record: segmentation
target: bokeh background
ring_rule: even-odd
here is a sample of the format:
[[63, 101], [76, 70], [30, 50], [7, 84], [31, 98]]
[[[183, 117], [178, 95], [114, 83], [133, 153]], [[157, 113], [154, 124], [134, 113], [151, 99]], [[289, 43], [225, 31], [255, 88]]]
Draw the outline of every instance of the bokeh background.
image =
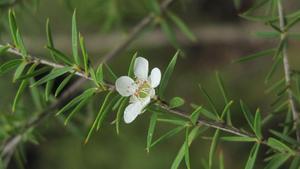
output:
[[[189, 110], [189, 102], [208, 106], [207, 102], [201, 93], [198, 86], [200, 83], [205, 87], [216, 103], [220, 112], [223, 107], [224, 103], [215, 78], [215, 72], [219, 71], [223, 78], [230, 97], [235, 103], [233, 107], [233, 123], [239, 127], [246, 126], [246, 122], [241, 112], [238, 104], [240, 99], [244, 100], [249, 106], [252, 111], [259, 107], [265, 116], [270, 110], [270, 105], [274, 100], [274, 95], [264, 93], [266, 88], [282, 74], [280, 68], [268, 85], [264, 81], [266, 76], [271, 67], [272, 59], [268, 57], [242, 64], [232, 62], [243, 56], [276, 46], [279, 40], [275, 38], [260, 38], [257, 32], [272, 30], [262, 23], [247, 21], [237, 16], [253, 4], [253, 0], [243, 0], [238, 8], [229, 0], [192, 0], [182, 1], [178, 0], [170, 9], [181, 17], [196, 36], [198, 41], [192, 42], [188, 39], [174, 26], [178, 40], [184, 54], [179, 58], [173, 75], [167, 89], [167, 95], [169, 99], [175, 96], [185, 98], [187, 104], [182, 109]], [[64, 126], [61, 117], [52, 117], [42, 123], [36, 132], [40, 144], [25, 144], [24, 148], [26, 157], [25, 168], [32, 169], [142, 169], [162, 169], [169, 168], [184, 140], [184, 132], [154, 147], [150, 153], [146, 152], [146, 138], [150, 115], [146, 113], [130, 125], [122, 124], [120, 135], [116, 134], [114, 126], [110, 124], [114, 117], [112, 112], [101, 131], [95, 133], [87, 145], [82, 144], [92, 120], [93, 114], [98, 113], [93, 109], [100, 106], [101, 98], [94, 100], [93, 104], [80, 112], [70, 125]], [[31, 1], [21, 0], [18, 4], [14, 4], [18, 25], [24, 37], [25, 45], [32, 55], [46, 57], [50, 55], [44, 47], [46, 43], [45, 27], [46, 19], [50, 19], [55, 46], [66, 53], [71, 53], [71, 19], [73, 11], [76, 7], [78, 28], [86, 40], [88, 52], [92, 58], [92, 63], [109, 51], [113, 49], [126, 38], [131, 28], [150, 12], [147, 0], [35, 0]], [[128, 49], [109, 61], [110, 64], [117, 75], [125, 75], [132, 56], [137, 50], [140, 55], [150, 60], [150, 67], [156, 66], [164, 70], [176, 51], [159, 27], [151, 27], [132, 43]], [[225, 167], [231, 169], [243, 168], [252, 144], [234, 143], [219, 143], [217, 154], [222, 151], [225, 157]], [[201, 168], [202, 161], [207, 161], [211, 135], [214, 130], [210, 130], [194, 141], [191, 147], [191, 158], [192, 168]], [[11, 111], [11, 104], [18, 85], [12, 83], [12, 72], [0, 77], [0, 112], [8, 115]], [[7, 12], [8, 6], [3, 5], [0, 9], [1, 26], [0, 39], [1, 44], [10, 42], [8, 28]], [[291, 41], [289, 50], [292, 69], [300, 69], [299, 44], [295, 39]], [[30, 115], [32, 102], [29, 91], [23, 95], [24, 109], [23, 113]], [[299, 0], [285, 2], [285, 9], [292, 11], [300, 8]], [[159, 125], [159, 130], [155, 133], [155, 137], [171, 129], [169, 125]], [[263, 159], [267, 155], [260, 153], [258, 163], [258, 167], [263, 165]], [[1, 64], [13, 56], [4, 56], [0, 58]], [[272, 123], [267, 123], [268, 127], [278, 127], [276, 120]], [[18, 168], [17, 162], [13, 161], [10, 168]], [[8, 2], [11, 0], [0, 0], [0, 6]], [[300, 31], [295, 27], [294, 32]]]

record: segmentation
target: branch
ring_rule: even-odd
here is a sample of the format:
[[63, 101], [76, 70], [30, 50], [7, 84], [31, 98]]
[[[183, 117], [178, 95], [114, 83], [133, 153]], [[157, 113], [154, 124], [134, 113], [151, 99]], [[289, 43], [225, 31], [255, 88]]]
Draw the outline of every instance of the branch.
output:
[[[291, 88], [289, 87], [287, 89], [289, 104], [292, 112], [294, 124], [294, 128], [296, 129], [296, 133], [297, 141], [300, 141], [300, 130], [298, 124], [299, 120], [299, 116], [297, 111], [295, 102], [293, 98], [293, 92]], [[291, 71], [289, 62], [288, 57], [287, 49], [287, 45], [285, 44], [282, 49], [283, 58], [283, 62], [285, 78], [286, 86], [289, 86], [291, 85]], [[281, 41], [282, 41], [286, 40], [287, 36], [287, 32], [285, 32], [285, 20], [282, 7], [281, 0], [278, 0], [278, 11], [280, 27], [281, 31], [282, 31], [281, 36]]]
[[[3, 145], [3, 149], [1, 157], [9, 157], [8, 160], [10, 160], [10, 157], [19, 143], [22, 141], [22, 135], [26, 133], [30, 128], [35, 127], [41, 123], [45, 118], [52, 114], [53, 111], [63, 105], [64, 100], [68, 100], [66, 99], [71, 96], [68, 94], [62, 96], [55, 102], [49, 107], [43, 111], [40, 115], [35, 118], [30, 120], [26, 125], [22, 127], [21, 133], [18, 134], [12, 137]], [[197, 121], [196, 125], [202, 126], [206, 126], [212, 128], [217, 129], [239, 136], [243, 137], [247, 137], [256, 139], [260, 143], [269, 146], [267, 143], [267, 138], [260, 140], [253, 134], [222, 122], [217, 121], [213, 121], [201, 118], [200, 117]], [[164, 101], [159, 98], [157, 98], [155, 105], [167, 111], [168, 113], [179, 116], [186, 119], [190, 119], [188, 112], [183, 111], [178, 109], [174, 109], [170, 108], [168, 104]], [[64, 65], [53, 63], [47, 60], [41, 59], [28, 55], [33, 64], [35, 63], [53, 67], [56, 68], [60, 68], [65, 67]], [[11, 48], [7, 51], [18, 56], [23, 56], [17, 49]], [[87, 76], [82, 73], [77, 71], [75, 74], [81, 77], [86, 80], [93, 80]], [[106, 89], [112, 91], [115, 90], [114, 85], [109, 83], [103, 84], [109, 88]]]
[[[66, 90], [62, 94], [57, 100], [57, 101], [53, 103], [47, 108], [37, 117], [29, 121], [22, 132], [22, 133], [12, 137], [5, 142], [2, 148], [7, 151], [2, 151], [1, 158], [6, 157], [7, 165], [10, 160], [11, 155], [14, 151], [16, 147], [22, 139], [17, 139], [17, 141], [13, 141], [18, 137], [22, 136], [30, 128], [39, 125], [45, 118], [52, 114], [53, 110], [57, 109], [59, 107], [69, 98], [80, 88], [85, 81], [90, 79], [85, 76], [81, 76], [80, 72], [76, 72], [76, 75], [83, 77], [76, 81]], [[152, 23], [155, 19], [154, 15], [151, 13], [143, 19], [133, 28], [127, 39], [120, 44], [113, 50], [111, 52], [104, 56], [102, 60], [100, 60], [98, 64], [100, 64], [106, 61], [111, 58], [117, 56], [121, 52], [127, 48], [130, 44], [146, 27]], [[161, 12], [163, 12], [176, 0], [165, 0], [160, 6]], [[31, 56], [31, 58], [39, 63], [44, 64], [50, 66], [63, 66], [58, 64], [48, 62], [48, 61], [40, 59], [36, 59], [36, 58]], [[9, 52], [20, 56], [20, 52], [10, 47]], [[11, 147], [8, 150], [7, 147]]]
[[[226, 132], [234, 134], [239, 136], [257, 138], [253, 134], [240, 130], [232, 126], [227, 125], [224, 123], [213, 121], [212, 121], [205, 119], [199, 119], [197, 123], [198, 125], [202, 125], [213, 128], [222, 130]], [[40, 114], [37, 118], [33, 119], [26, 124], [22, 131], [21, 135], [25, 133], [29, 129], [39, 124], [46, 117], [51, 114], [52, 110], [56, 109], [62, 105], [63, 105], [62, 101], [66, 99], [70, 95], [64, 95], [61, 97], [49, 107]], [[159, 99], [158, 98], [158, 102], [155, 103], [156, 105], [170, 113], [181, 117], [187, 119], [189, 119], [188, 113], [177, 109], [171, 109], [167, 103]], [[44, 59], [39, 59], [39, 58], [28, 55], [29, 60], [33, 63], [35, 63], [53, 67], [55, 68], [59, 68], [66, 67], [63, 65], [54, 63]], [[7, 52], [14, 54], [18, 56], [22, 56], [22, 55], [18, 50], [14, 48], [10, 48]], [[91, 78], [82, 73], [77, 71], [75, 74], [85, 79], [86, 80], [92, 80]], [[103, 84], [109, 88], [106, 90], [115, 90], [115, 89], [114, 85], [109, 83], [107, 83]], [[8, 147], [13, 147], [15, 146], [11, 146], [11, 140], [15, 139], [11, 139], [7, 142], [4, 147], [10, 146]], [[2, 153], [7, 153], [7, 151], [3, 151]], [[1, 45], [0, 45], [1, 48], [3, 46]], [[76, 70], [72, 70], [72, 72], [74, 71]], [[18, 135], [15, 137], [19, 137]]]

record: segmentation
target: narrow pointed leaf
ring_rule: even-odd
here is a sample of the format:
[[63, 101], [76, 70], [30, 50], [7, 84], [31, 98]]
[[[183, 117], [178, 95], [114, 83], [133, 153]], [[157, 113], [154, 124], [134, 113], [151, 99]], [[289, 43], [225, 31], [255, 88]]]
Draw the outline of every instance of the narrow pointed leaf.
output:
[[77, 103], [86, 98], [88, 98], [92, 96], [93, 96], [96, 91], [96, 89], [95, 88], [92, 88], [88, 89], [80, 95], [71, 100], [71, 101], [62, 108], [56, 113], [56, 115], [60, 115], [60, 114], [65, 112], [77, 104]]
[[92, 95], [87, 95], [89, 96], [84, 97], [76, 106], [72, 111], [67, 117], [64, 122], [64, 125], [67, 125], [69, 121], [77, 112], [81, 110], [83, 106], [85, 106], [88, 102]]
[[279, 167], [283, 165], [290, 157], [291, 156], [284, 153], [279, 153], [281, 154], [275, 154], [277, 155], [273, 156], [272, 160], [270, 160], [270, 161], [264, 169], [279, 169]]
[[282, 153], [287, 152], [294, 154], [294, 151], [289, 147], [280, 141], [276, 139], [271, 137], [271, 138], [268, 139], [267, 144], [271, 147], [279, 151], [280, 152], [284, 152]]
[[220, 131], [221, 130], [217, 129], [214, 134], [211, 144], [209, 154], [209, 168], [211, 169], [213, 166], [214, 155], [215, 155], [217, 145], [219, 140], [220, 135]]
[[166, 88], [168, 84], [168, 82], [170, 79], [175, 67], [178, 55], [179, 55], [179, 51], [177, 51], [170, 62], [165, 71], [162, 77], [161, 83], [159, 89], [158, 96], [159, 94], [160, 98], [164, 98], [163, 96]]
[[245, 168], [246, 169], [254, 169], [255, 163], [258, 153], [260, 145], [261, 144], [255, 144], [252, 148], [250, 152], [250, 154], [247, 161]]
[[[54, 49], [54, 45], [52, 35], [50, 24], [50, 21], [48, 17], [46, 23], [46, 28], [47, 42], [47, 46], [48, 46]], [[51, 50], [50, 53], [50, 54], [54, 61], [57, 61], [55, 56]]]
[[276, 50], [277, 49], [270, 49], [266, 50], [263, 51], [259, 52], [258, 52], [254, 54], [249, 55], [236, 60], [233, 62], [237, 62], [240, 63], [248, 61], [262, 57], [269, 56], [273, 56]]
[[47, 50], [48, 48], [50, 52], [58, 59], [64, 63], [69, 65], [73, 65], [73, 64], [70, 58], [60, 51], [50, 46], [47, 46]]
[[162, 141], [163, 141], [177, 134], [185, 128], [185, 126], [179, 126], [169, 131], [157, 139], [158, 140], [153, 141], [150, 147], [152, 147], [161, 142]]
[[185, 102], [181, 97], [173, 97], [170, 101], [169, 107], [172, 109], [175, 108], [182, 106]]
[[259, 109], [256, 111], [256, 114], [254, 120], [254, 131], [257, 137], [261, 139], [262, 137], [262, 129], [261, 125], [262, 127], [261, 120], [261, 115]]
[[13, 10], [9, 10], [9, 26], [12, 39], [14, 44], [17, 46], [17, 34], [16, 36], [17, 28], [17, 24], [15, 18], [15, 14]]
[[22, 74], [25, 68], [28, 63], [26, 61], [22, 61], [24, 62], [20, 63], [16, 70], [14, 75], [13, 82], [15, 82]]
[[23, 59], [12, 59], [14, 60], [10, 60], [6, 62], [0, 66], [0, 75], [2, 75], [8, 72], [9, 71], [14, 69], [23, 62]]
[[[171, 169], [178, 169], [181, 162], [184, 157], [185, 153], [185, 144], [184, 142], [180, 149], [177, 155], [172, 164]], [[200, 128], [198, 126], [194, 128], [193, 128], [189, 134], [188, 137], [188, 146], [190, 146], [193, 141], [197, 136], [200, 132], [199, 131]]]
[[89, 140], [92, 133], [97, 126], [99, 120], [101, 116], [101, 114], [104, 109], [106, 105], [106, 103], [108, 100], [108, 99], [112, 93], [111, 90], [106, 96], [103, 102], [97, 115], [90, 129], [89, 130], [88, 134], [87, 135], [84, 143], [86, 144]]
[[76, 10], [75, 10], [72, 17], [72, 51], [75, 63], [78, 65], [80, 65], [80, 59], [78, 53], [78, 34], [77, 30], [76, 15]]
[[135, 60], [138, 54], [136, 51], [132, 58], [130, 63], [128, 71], [128, 75], [129, 77], [133, 77], [134, 76], [134, 72], [133, 69], [134, 71], [134, 66]]
[[60, 84], [57, 88], [55, 92], [55, 97], [57, 97], [63, 89], [68, 83], [70, 81], [74, 74], [72, 73], [73, 74], [69, 74]]
[[195, 42], [197, 40], [195, 35], [194, 34], [183, 21], [182, 19], [181, 19], [173, 13], [170, 11], [168, 11], [167, 14], [168, 16], [176, 25], [190, 40]]
[[157, 118], [157, 114], [154, 110], [153, 113], [152, 113], [149, 125], [147, 137], [147, 144], [146, 148], [148, 153], [150, 151], [151, 143], [152, 145], [152, 140], [154, 133], [155, 128], [156, 126]]
[[225, 137], [221, 137], [221, 140], [225, 141], [236, 142], [257, 142], [257, 139], [256, 138], [248, 137], [234, 136], [223, 136]]
[[48, 81], [52, 80], [64, 74], [73, 70], [73, 68], [71, 67], [66, 67], [62, 68], [56, 68], [51, 72], [49, 74], [42, 78], [38, 81], [31, 86], [37, 86], [47, 82]]
[[[22, 81], [15, 96], [12, 107], [12, 112], [15, 112], [17, 105], [21, 96], [29, 82], [29, 79], [26, 79]], [[37, 65], [35, 64], [33, 64], [29, 69], [27, 73], [28, 74], [32, 73], [33, 72]]]
[[186, 128], [185, 137], [185, 156], [184, 154], [185, 158], [185, 162], [187, 169], [191, 169], [190, 162], [189, 147], [189, 143], [188, 145], [189, 141], [188, 142], [189, 136], [188, 138], [189, 134], [189, 128]]
[[89, 59], [87, 51], [85, 46], [85, 42], [83, 37], [80, 33], [79, 38], [79, 40], [82, 54], [83, 58], [84, 69], [86, 74], [88, 74], [89, 66]]

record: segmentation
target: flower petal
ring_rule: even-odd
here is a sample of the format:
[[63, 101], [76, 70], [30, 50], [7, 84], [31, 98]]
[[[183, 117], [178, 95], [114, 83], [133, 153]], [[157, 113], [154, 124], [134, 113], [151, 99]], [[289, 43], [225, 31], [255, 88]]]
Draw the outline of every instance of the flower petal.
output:
[[135, 119], [141, 112], [143, 108], [143, 106], [141, 102], [134, 102], [136, 103], [129, 104], [126, 108], [124, 112], [124, 119], [125, 123], [128, 123], [126, 124], [130, 123], [135, 120]]
[[153, 68], [151, 71], [151, 73], [149, 77], [149, 82], [150, 80], [151, 87], [155, 88], [156, 87], [160, 84], [161, 76], [161, 72], [159, 68]]
[[148, 76], [148, 71], [149, 67], [148, 69], [149, 65], [148, 60], [142, 57], [137, 57], [135, 61], [134, 68], [134, 72], [135, 76], [139, 79], [146, 80]]
[[151, 88], [149, 92], [149, 95], [152, 99], [155, 95], [155, 89]]
[[125, 96], [129, 96], [131, 95], [136, 91], [137, 87], [137, 86], [134, 81], [130, 77], [126, 76], [122, 76], [118, 78], [115, 83], [116, 89], [120, 95]]
[[143, 109], [150, 103], [151, 99], [150, 95], [149, 97], [147, 97], [143, 99], [140, 101], [142, 106], [142, 110]]

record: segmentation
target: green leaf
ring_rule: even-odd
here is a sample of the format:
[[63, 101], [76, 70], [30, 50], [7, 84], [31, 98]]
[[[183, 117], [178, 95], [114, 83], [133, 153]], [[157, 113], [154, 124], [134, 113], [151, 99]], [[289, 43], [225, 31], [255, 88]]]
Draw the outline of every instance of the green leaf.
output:
[[132, 58], [130, 63], [128, 71], [128, 75], [129, 77], [133, 77], [134, 75], [134, 66], [136, 58], [138, 54], [136, 51]]
[[201, 84], [199, 84], [199, 88], [200, 90], [207, 100], [209, 104], [215, 115], [215, 116], [219, 117], [218, 112], [217, 114], [217, 110], [215, 104], [212, 99], [204, 88]]
[[262, 129], [261, 125], [262, 127], [261, 120], [261, 115], [259, 109], [257, 109], [254, 120], [254, 131], [257, 137], [260, 139], [262, 138]]
[[23, 40], [19, 31], [18, 29], [16, 33], [17, 41], [18, 45], [17, 45], [21, 53], [23, 58], [27, 57], [27, 53]]
[[186, 121], [179, 119], [168, 119], [158, 118], [157, 121], [171, 124], [182, 126], [186, 125], [188, 123]]
[[256, 36], [263, 38], [279, 38], [280, 37], [280, 33], [276, 32], [272, 31], [274, 32], [258, 32], [254, 33], [256, 34]]
[[271, 160], [264, 169], [277, 169], [285, 163], [290, 157], [290, 155], [283, 153], [279, 153], [281, 154], [277, 154], [273, 156]]
[[[32, 99], [35, 106], [37, 110], [38, 111], [42, 111], [45, 106], [45, 102], [43, 98], [42, 92], [38, 89], [40, 88], [34, 87], [30, 87], [32, 88], [29, 88]], [[34, 83], [35, 82], [34, 78], [29, 78], [30, 84], [30, 85]]]
[[285, 27], [284, 29], [286, 32], [296, 24], [300, 21], [300, 16], [294, 18], [289, 22], [288, 23]]
[[251, 112], [247, 106], [246, 106], [242, 100], [240, 100], [240, 104], [242, 111], [243, 112], [246, 119], [250, 127], [254, 130], [254, 125], [253, 127], [254, 122], [254, 118], [252, 114], [251, 113]]
[[[45, 100], [48, 101], [52, 91], [54, 83], [54, 80], [51, 80], [46, 82], [45, 93]], [[51, 73], [56, 69], [52, 69], [50, 73]]]
[[59, 96], [58, 95], [62, 90], [68, 83], [71, 79], [73, 77], [74, 73], [70, 74], [60, 83], [60, 84], [57, 88], [55, 92], [55, 97]]
[[158, 0], [149, 0], [148, 3], [149, 1], [149, 6], [151, 11], [155, 13], [156, 15], [160, 15], [160, 7], [157, 1]]
[[[50, 24], [50, 22], [49, 18], [47, 18], [46, 23], [46, 28], [47, 42], [47, 46], [52, 47], [50, 48], [54, 49], [54, 45], [52, 35]], [[57, 61], [55, 56], [52, 51], [50, 51], [51, 56], [55, 62], [56, 61]]]
[[278, 137], [284, 141], [285, 141], [290, 144], [293, 145], [295, 145], [300, 146], [300, 144], [297, 140], [293, 138], [278, 132], [274, 130], [270, 130], [270, 132], [274, 135]]
[[257, 142], [257, 139], [256, 138], [248, 137], [234, 136], [224, 136], [226, 137], [221, 137], [221, 140], [225, 141], [236, 142]]
[[32, 86], [37, 86], [47, 82], [48, 81], [52, 80], [68, 72], [70, 72], [74, 69], [71, 67], [65, 67], [61, 68], [54, 68], [54, 70], [52, 71], [47, 75], [42, 78], [33, 84]]
[[24, 62], [20, 63], [16, 70], [14, 75], [13, 82], [17, 82], [16, 81], [22, 74], [25, 68], [28, 63], [26, 61], [22, 61]]
[[100, 128], [99, 119], [100, 121], [102, 110], [103, 112], [107, 104], [107, 102], [109, 98], [113, 92], [111, 90], [106, 96], [104, 99], [104, 100], [96, 117], [93, 123], [91, 128], [90, 129], [86, 138], [84, 142], [86, 144], [88, 142], [91, 135], [94, 130], [98, 125], [97, 125], [98, 123]]
[[194, 124], [192, 125], [196, 125], [196, 124], [198, 120], [200, 115], [200, 111], [202, 110], [202, 106], [200, 106], [194, 110], [191, 114], [190, 116], [191, 122]]
[[233, 62], [237, 62], [240, 63], [252, 60], [258, 58], [268, 56], [273, 56], [276, 50], [277, 49], [266, 49], [268, 50], [261, 51], [254, 54], [249, 55], [236, 60]]
[[103, 69], [103, 65], [101, 64], [100, 64], [97, 69], [96, 74], [96, 78], [98, 83], [103, 83], [104, 82], [103, 78], [104, 79]]
[[75, 9], [72, 17], [72, 51], [75, 63], [78, 65], [80, 65], [80, 59], [78, 55], [78, 34], [77, 30], [76, 15], [76, 11]]
[[158, 93], [159, 97], [163, 99], [164, 98], [163, 95], [167, 86], [168, 82], [170, 79], [175, 67], [177, 59], [178, 56], [180, 51], [178, 50], [173, 57], [166, 69], [162, 77], [161, 83], [159, 88], [159, 92]]
[[80, 33], [79, 35], [79, 40], [82, 54], [83, 58], [84, 66], [85, 73], [88, 74], [89, 66], [89, 59], [87, 51], [85, 46], [85, 42], [83, 37]]
[[[180, 149], [177, 155], [172, 164], [171, 169], [177, 169], [179, 166], [185, 154], [185, 149], [186, 145], [185, 144], [187, 143], [183, 143], [183, 144]], [[200, 127], [198, 126], [194, 128], [193, 128], [191, 132], [189, 133], [188, 138], [188, 146], [190, 146], [193, 141], [197, 136], [200, 132], [199, 131]]]
[[228, 112], [230, 108], [233, 103], [232, 99], [231, 101], [226, 104], [223, 110], [220, 118], [223, 119], [226, 113], [227, 112]]
[[171, 109], [179, 107], [183, 105], [184, 105], [185, 102], [184, 99], [183, 99], [180, 97], [173, 97], [170, 101], [170, 105], [169, 106]]
[[148, 131], [147, 138], [147, 144], [146, 149], [148, 153], [150, 151], [151, 143], [152, 145], [152, 140], [154, 133], [155, 128], [156, 126], [157, 118], [157, 114], [154, 110], [153, 112], [150, 120]]
[[265, 79], [265, 83], [268, 83], [269, 81], [272, 77], [277, 69], [277, 67], [278, 67], [281, 62], [282, 64], [282, 57], [277, 57], [277, 58], [272, 65], [272, 66]]
[[281, 40], [280, 41], [280, 42], [277, 48], [276, 49], [275, 53], [273, 57], [274, 60], [278, 60], [277, 59], [280, 55], [282, 52], [284, 45], [285, 47], [287, 43], [287, 39], [285, 38]]
[[165, 140], [177, 134], [185, 128], [185, 126], [179, 126], [169, 131], [160, 137], [156, 140], [152, 142], [150, 147], [152, 147], [159, 143], [160, 142]]
[[189, 143], [188, 145], [189, 141], [188, 142], [189, 136], [188, 138], [189, 134], [189, 129], [187, 126], [185, 134], [185, 156], [184, 154], [185, 158], [185, 162], [187, 169], [191, 169], [190, 163], [189, 148]]
[[224, 158], [223, 152], [222, 150], [219, 154], [219, 168], [221, 169], [225, 169]]
[[109, 104], [107, 105], [101, 114], [101, 115], [98, 122], [97, 127], [97, 131], [98, 131], [103, 123], [103, 122], [109, 111], [112, 105], [116, 103], [116, 102], [121, 96], [119, 95], [114, 96], [112, 99], [111, 98]]
[[285, 85], [285, 78], [282, 78], [282, 79], [276, 82], [269, 87], [265, 92], [265, 93], [269, 94], [273, 91], [284, 85]]
[[197, 40], [195, 35], [194, 34], [183, 21], [182, 19], [181, 19], [172, 12], [171, 11], [167, 11], [167, 14], [168, 16], [176, 25], [186, 36], [187, 37], [192, 41], [195, 42]]
[[121, 116], [123, 112], [125, 105], [125, 104], [127, 100], [125, 97], [120, 104], [120, 105], [117, 111], [116, 124], [116, 131], [118, 135], [120, 130], [120, 128], [119, 130], [120, 126]]
[[17, 34], [16, 36], [17, 28], [17, 24], [15, 19], [15, 15], [14, 11], [10, 9], [9, 12], [8, 17], [9, 15], [9, 25], [11, 36], [13, 40], [13, 42], [17, 47], [18, 42], [17, 44]]
[[213, 166], [212, 167], [213, 163], [214, 157], [216, 150], [217, 145], [220, 135], [220, 131], [221, 130], [217, 129], [214, 134], [211, 144], [209, 154], [209, 168], [211, 169]]
[[43, 67], [33, 72], [28, 74], [28, 73], [25, 75], [20, 76], [18, 79], [15, 79], [19, 81], [22, 80], [27, 79], [33, 77], [35, 77], [50, 71], [52, 68], [50, 67]]
[[82, 107], [86, 105], [90, 99], [92, 95], [86, 95], [76, 106], [72, 111], [67, 117], [64, 122], [64, 125], [67, 125], [69, 121], [74, 115], [75, 114], [80, 110], [82, 109]]
[[168, 23], [166, 20], [162, 19], [160, 21], [160, 25], [162, 30], [166, 36], [166, 37], [169, 41], [175, 48], [179, 48], [179, 46], [176, 38], [176, 34], [174, 30], [172, 28]]
[[60, 51], [50, 46], [47, 46], [47, 50], [48, 48], [52, 54], [58, 59], [62, 61], [64, 63], [69, 65], [73, 65], [72, 60], [71, 62], [70, 58]]
[[60, 114], [65, 112], [82, 100], [90, 97], [94, 95], [97, 89], [93, 88], [89, 88], [91, 89], [88, 89], [80, 95], [71, 100], [71, 101], [62, 108], [56, 113], [56, 116], [60, 115]]
[[282, 153], [288, 152], [292, 154], [296, 153], [289, 147], [280, 141], [276, 139], [271, 137], [271, 138], [268, 139], [267, 144], [274, 149], [278, 150], [280, 152], [284, 152]]
[[104, 101], [103, 101], [101, 106], [100, 107], [99, 111], [95, 120], [95, 121], [97, 125], [97, 130], [98, 130], [101, 124], [99, 124], [100, 119], [108, 104], [109, 99], [113, 92], [111, 91], [110, 90], [106, 96], [105, 95]]
[[218, 72], [216, 72], [216, 77], [218, 84], [220, 90], [224, 99], [224, 101], [226, 105], [224, 109], [222, 115], [221, 113], [221, 118], [222, 120], [226, 113], [227, 116], [227, 123], [231, 125], [232, 124], [231, 120], [230, 107], [232, 105], [233, 101], [229, 101], [227, 91], [226, 93], [225, 86], [223, 80]]
[[259, 150], [260, 144], [255, 144], [252, 148], [250, 152], [250, 154], [247, 161], [245, 168], [246, 169], [253, 169], [255, 165], [255, 163], [257, 156]]
[[6, 62], [0, 66], [0, 75], [2, 75], [15, 68], [23, 62], [23, 59], [12, 59], [14, 60], [10, 60]]
[[[216, 120], [214, 121], [219, 120], [220, 120], [218, 116], [215, 115], [215, 114], [208, 110], [203, 107], [199, 110], [202, 115], [212, 120]], [[191, 104], [191, 106], [195, 109], [197, 109], [199, 106], [195, 104]]]
[[295, 156], [291, 163], [289, 169], [299, 169], [300, 163], [300, 156], [296, 156], [296, 158]]
[[110, 65], [104, 64], [105, 67], [108, 71], [109, 77], [111, 77], [113, 81], [117, 80], [118, 77], [116, 75], [109, 66]]
[[[12, 107], [12, 112], [15, 112], [17, 105], [19, 102], [20, 97], [24, 91], [29, 82], [29, 81], [30, 80], [26, 79], [22, 81], [15, 96]], [[29, 68], [29, 69], [27, 73], [28, 74], [32, 73], [36, 67], [38, 65], [34, 64]]]
[[6, 52], [9, 51], [7, 50], [11, 48], [7, 45], [4, 46], [0, 45], [0, 55], [1, 55]]

